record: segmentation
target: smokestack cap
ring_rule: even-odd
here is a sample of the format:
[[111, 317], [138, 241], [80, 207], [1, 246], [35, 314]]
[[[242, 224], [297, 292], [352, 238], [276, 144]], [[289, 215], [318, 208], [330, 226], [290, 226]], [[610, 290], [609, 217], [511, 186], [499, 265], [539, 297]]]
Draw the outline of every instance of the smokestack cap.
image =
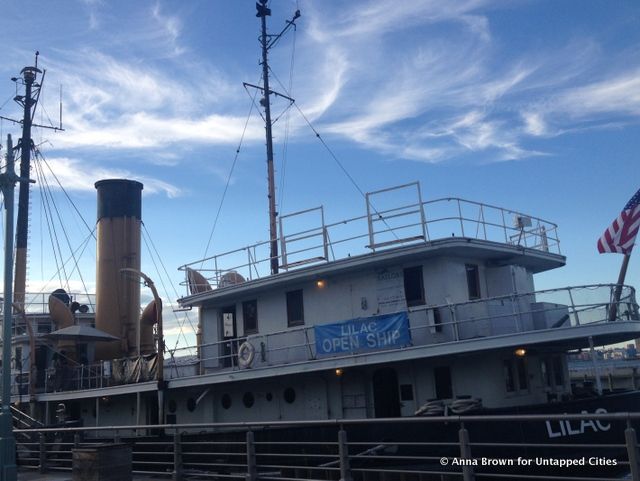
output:
[[143, 184], [139, 182], [125, 179], [108, 179], [96, 182], [94, 187], [98, 190], [97, 197], [97, 221], [107, 218], [134, 217], [141, 221], [141, 192], [143, 188]]

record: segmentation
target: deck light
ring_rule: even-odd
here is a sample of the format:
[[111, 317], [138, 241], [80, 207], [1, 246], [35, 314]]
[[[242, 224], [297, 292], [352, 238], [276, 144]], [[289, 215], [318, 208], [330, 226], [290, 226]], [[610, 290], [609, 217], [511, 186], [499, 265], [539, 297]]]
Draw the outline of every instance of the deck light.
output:
[[519, 357], [523, 357], [525, 356], [527, 352], [525, 348], [519, 348], [514, 351], [514, 354]]
[[343, 372], [344, 371], [340, 368], [337, 368], [336, 370], [335, 368], [335, 372], [336, 376], [342, 376]]
[[326, 286], [326, 282], [323, 280], [321, 279], [316, 281], [316, 286], [321, 289], [325, 287]]

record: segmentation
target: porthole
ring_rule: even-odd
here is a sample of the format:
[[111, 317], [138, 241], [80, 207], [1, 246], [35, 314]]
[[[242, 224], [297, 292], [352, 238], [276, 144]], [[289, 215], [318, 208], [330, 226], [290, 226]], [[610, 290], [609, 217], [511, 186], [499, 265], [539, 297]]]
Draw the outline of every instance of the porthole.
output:
[[243, 404], [248, 408], [252, 407], [254, 405], [255, 399], [253, 393], [249, 392], [245, 392], [243, 396]]
[[189, 398], [187, 401], [187, 409], [190, 411], [188, 412], [193, 412], [196, 408], [196, 402], [194, 398]]
[[232, 402], [231, 398], [229, 394], [224, 394], [221, 399], [221, 404], [224, 409], [229, 409], [231, 406]]
[[268, 402], [271, 402], [273, 398], [273, 394], [271, 392], [267, 392], [265, 397]]
[[285, 389], [284, 394], [284, 399], [287, 403], [291, 404], [295, 401], [296, 395], [296, 393], [294, 389], [290, 387], [289, 387]]
[[168, 408], [170, 413], [175, 413], [177, 409], [177, 404], [175, 400], [171, 399], [168, 404]]

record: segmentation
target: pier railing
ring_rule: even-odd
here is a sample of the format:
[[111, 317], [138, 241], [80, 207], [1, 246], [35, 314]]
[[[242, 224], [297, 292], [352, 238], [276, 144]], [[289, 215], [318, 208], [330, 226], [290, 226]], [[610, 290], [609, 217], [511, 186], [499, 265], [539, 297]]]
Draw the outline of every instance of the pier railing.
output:
[[[18, 461], [21, 468], [45, 472], [73, 470], [73, 449], [125, 442], [132, 447], [132, 473], [170, 476], [173, 481], [192, 479], [226, 479], [290, 481], [315, 480], [381, 481], [399, 479], [412, 481], [460, 479], [466, 481], [478, 479], [612, 481], [622, 478], [640, 480], [640, 463], [636, 430], [640, 420], [640, 413], [445, 416], [377, 419], [271, 422], [217, 423], [23, 429], [16, 429]], [[560, 436], [559, 425], [567, 432], [584, 434]]]
[[[420, 244], [453, 237], [471, 238], [550, 253], [561, 254], [556, 224], [534, 216], [492, 205], [456, 198], [445, 198], [422, 202], [418, 183], [414, 183], [367, 194], [367, 214], [326, 224], [323, 206], [281, 216], [278, 243], [280, 247], [278, 262], [283, 271], [378, 251], [403, 245]], [[180, 269], [185, 272], [185, 284], [189, 294], [212, 288], [227, 287], [230, 274], [234, 279], [253, 280], [270, 274], [270, 240], [218, 254], [183, 265]], [[192, 269], [198, 271], [203, 277], [197, 281], [188, 275]], [[415, 190], [416, 198], [404, 193]]]

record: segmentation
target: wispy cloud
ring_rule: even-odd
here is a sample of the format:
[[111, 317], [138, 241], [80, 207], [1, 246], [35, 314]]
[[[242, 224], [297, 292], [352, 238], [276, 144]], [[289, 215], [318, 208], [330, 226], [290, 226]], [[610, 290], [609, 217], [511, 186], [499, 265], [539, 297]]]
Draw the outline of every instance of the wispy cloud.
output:
[[152, 9], [152, 15], [154, 20], [156, 21], [160, 28], [160, 35], [164, 37], [171, 47], [169, 51], [171, 56], [177, 56], [183, 54], [186, 49], [179, 44], [179, 38], [181, 34], [182, 27], [182, 23], [178, 17], [169, 15], [163, 13], [160, 4], [156, 3]]
[[176, 186], [164, 181], [144, 175], [136, 174], [130, 171], [123, 169], [111, 169], [100, 166], [94, 166], [73, 158], [61, 157], [47, 158], [47, 163], [56, 174], [56, 176], [60, 183], [66, 190], [73, 191], [95, 191], [94, 183], [99, 180], [110, 178], [134, 178], [144, 184], [144, 192], [150, 194], [163, 193], [169, 197], [175, 197], [179, 196], [183, 193], [181, 189]]
[[[513, 52], [505, 50], [504, 40], [491, 29], [489, 9], [501, 8], [499, 3], [486, 1], [435, 2], [428, 0], [410, 0], [402, 3], [383, 1], [362, 3], [336, 11], [312, 9], [308, 39], [316, 60], [338, 52], [341, 60], [339, 87], [331, 90], [331, 102], [323, 105], [324, 111], [316, 111], [321, 127], [334, 135], [346, 137], [366, 147], [392, 156], [431, 162], [472, 154], [485, 161], [499, 161], [537, 156], [545, 153], [527, 146], [532, 138], [556, 136], [574, 130], [576, 121], [588, 123], [588, 128], [594, 128], [594, 122], [604, 128], [611, 124], [610, 115], [638, 119], [639, 61], [627, 62], [615, 70], [616, 59], [607, 58], [595, 38], [569, 36], [564, 45]], [[304, 78], [319, 92], [327, 92], [326, 82], [313, 82], [314, 70]], [[597, 73], [601, 80], [592, 83], [584, 82]]]

